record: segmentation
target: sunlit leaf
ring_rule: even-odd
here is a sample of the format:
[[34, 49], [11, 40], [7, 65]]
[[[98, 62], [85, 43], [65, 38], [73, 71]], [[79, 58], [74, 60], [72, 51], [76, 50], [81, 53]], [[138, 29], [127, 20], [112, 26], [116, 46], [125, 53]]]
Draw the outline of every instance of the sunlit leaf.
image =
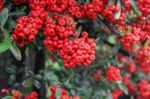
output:
[[7, 41], [0, 43], [0, 53], [2, 53], [9, 49], [11, 45], [11, 42], [10, 41]]

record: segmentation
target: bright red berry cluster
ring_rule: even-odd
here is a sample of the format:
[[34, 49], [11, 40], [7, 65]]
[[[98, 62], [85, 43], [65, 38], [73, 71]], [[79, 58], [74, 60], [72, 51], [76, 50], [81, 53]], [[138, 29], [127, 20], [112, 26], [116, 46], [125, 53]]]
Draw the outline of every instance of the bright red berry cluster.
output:
[[150, 32], [149, 34], [150, 28], [150, 20], [147, 20], [143, 23], [145, 24], [133, 24], [133, 27], [131, 28], [134, 28], [139, 31], [138, 34], [140, 36], [140, 40], [142, 43], [149, 39], [150, 37]]
[[[48, 18], [48, 11], [53, 12], [59, 13], [66, 12], [67, 7], [65, 10], [61, 9], [65, 6], [69, 7], [70, 3], [72, 7], [78, 4], [73, 0], [69, 1], [69, 2], [61, 0], [49, 0], [51, 1], [43, 0], [29, 0], [29, 6], [31, 10], [28, 16], [22, 17], [19, 18], [14, 32], [13, 35], [13, 39], [16, 41], [17, 45], [21, 47], [33, 41], [38, 32], [39, 29], [43, 29], [44, 31], [45, 38], [44, 43], [45, 47], [48, 51], [56, 53], [57, 52], [61, 52], [61, 57], [64, 61], [65, 66], [68, 67], [73, 67], [77, 65], [82, 65], [86, 66], [90, 64], [95, 58], [95, 52], [96, 46], [93, 40], [88, 38], [88, 33], [85, 32], [81, 34], [85, 35], [79, 39], [70, 40], [70, 37], [77, 37], [76, 24], [73, 18], [69, 16], [65, 15], [57, 15], [55, 14]], [[92, 3], [96, 6], [97, 2], [99, 5], [99, 0], [97, 1], [93, 0]], [[73, 49], [67, 50], [65, 49], [70, 47], [67, 46], [72, 46], [74, 45], [76, 46], [71, 48]], [[70, 62], [70, 56], [72, 60], [73, 58], [73, 62]], [[71, 54], [70, 51], [75, 51]], [[55, 8], [57, 9], [53, 9], [53, 7]], [[83, 54], [87, 54], [86, 56]], [[70, 44], [74, 43], [73, 44], [73, 45]]]
[[117, 14], [120, 10], [120, 8], [119, 7], [114, 5], [111, 5], [109, 6], [104, 9], [103, 8], [102, 15], [106, 20], [108, 20], [113, 23], [118, 24], [124, 24], [124, 21], [126, 17], [125, 13], [121, 11], [121, 16], [120, 14], [119, 18], [115, 18], [114, 14], [115, 15], [116, 12]]
[[38, 34], [38, 30], [42, 28], [44, 22], [47, 16], [47, 12], [43, 9], [42, 8], [40, 9], [32, 10], [29, 14], [28, 16], [24, 16], [19, 18], [17, 22], [16, 27], [14, 31], [13, 36], [12, 36], [14, 40], [17, 44], [17, 45], [21, 47], [24, 46], [24, 45], [29, 43], [34, 40], [36, 35]]
[[123, 3], [126, 11], [129, 12], [131, 9], [131, 5], [130, 0], [122, 0]]
[[[80, 99], [80, 97], [78, 96], [70, 96], [69, 97], [68, 92], [65, 88], [61, 88], [61, 93], [59, 97], [59, 99]], [[56, 96], [57, 86], [50, 86], [49, 89], [51, 92], [51, 97], [50, 95], [48, 99], [57, 99]]]
[[3, 6], [3, 2], [4, 1], [0, 0], [0, 12], [2, 10]]
[[23, 98], [25, 99], [38, 99], [38, 95], [37, 92], [33, 92], [35, 91], [32, 92], [28, 95]]
[[40, 9], [38, 8], [43, 8], [47, 11], [45, 8], [47, 4], [47, 0], [28, 0], [29, 6], [31, 10]]
[[[150, 21], [148, 20], [144, 20], [143, 23], [136, 24], [132, 24], [132, 25], [127, 27], [127, 29], [125, 26], [123, 30], [127, 32], [120, 40], [120, 41], [123, 46], [127, 51], [131, 52], [135, 51], [134, 52], [138, 51], [139, 48], [136, 48], [139, 46], [135, 46], [139, 43], [144, 44], [148, 39], [149, 41], [150, 36], [150, 32], [149, 34], [150, 28]], [[131, 31], [129, 34], [128, 31]]]
[[145, 17], [149, 15], [150, 13], [150, 0], [138, 0], [138, 7], [141, 12], [142, 12], [142, 16]]
[[149, 74], [150, 72], [150, 62], [146, 63], [148, 62], [142, 62], [144, 63], [140, 63], [138, 66], [138, 70], [141, 71], [145, 72], [143, 73]]
[[106, 76], [107, 80], [111, 82], [115, 82], [119, 80], [121, 80], [120, 71], [117, 67], [110, 66], [110, 68], [109, 66], [106, 72]]
[[97, 18], [99, 13], [101, 12], [104, 7], [105, 3], [109, 1], [107, 0], [90, 0], [92, 1], [88, 4], [85, 4], [81, 5], [76, 2], [76, 0], [51, 0], [47, 2], [48, 6], [48, 8], [47, 8], [49, 12], [60, 13], [64, 13], [69, 14], [77, 18], [81, 18], [86, 17], [92, 19], [93, 19]]
[[139, 50], [137, 53], [137, 58], [139, 67], [138, 65], [138, 68], [140, 70], [141, 72], [141, 70], [146, 73], [150, 73], [150, 66], [149, 68], [150, 64], [150, 47], [148, 47], [142, 50]]
[[[77, 39], [73, 40], [70, 41], [65, 43], [65, 44], [60, 52], [60, 54], [61, 58], [65, 61], [64, 62], [65, 67], [69, 68], [82, 65], [85, 66], [87, 66], [92, 63], [92, 62], [95, 58], [95, 55], [96, 45], [93, 39], [88, 38], [88, 33], [86, 32], [82, 32], [82, 37]], [[71, 60], [73, 61], [70, 61]]]
[[138, 88], [139, 92], [138, 96], [139, 95], [138, 97], [141, 97], [138, 99], [149, 99], [150, 97], [150, 85], [148, 81], [146, 80], [142, 80], [138, 83]]
[[106, 3], [107, 3], [108, 0], [107, 1], [105, 0], [91, 0], [91, 3], [83, 5], [83, 7], [85, 15], [86, 16], [91, 19], [96, 19], [100, 13], [101, 13], [104, 8]]
[[82, 18], [84, 16], [84, 12], [81, 8], [79, 4], [76, 4], [78, 3], [74, 0], [52, 0], [48, 1], [48, 8], [47, 8], [49, 12], [58, 13], [66, 13], [78, 18]]
[[126, 33], [120, 40], [120, 41], [123, 46], [127, 51], [132, 52], [134, 51], [134, 48], [133, 48], [136, 43], [140, 40], [140, 36], [136, 34], [132, 33]]
[[59, 52], [62, 48], [67, 41], [68, 43], [69, 37], [74, 37], [78, 34], [77, 33], [75, 29], [76, 24], [75, 23], [72, 17], [66, 16], [65, 15], [60, 17], [56, 15], [55, 15], [51, 18], [47, 18], [46, 22], [45, 23], [44, 34], [46, 38], [45, 37], [44, 44], [45, 46], [48, 51], [55, 52]]
[[142, 50], [139, 50], [137, 56], [138, 62], [141, 63], [145, 62], [148, 63], [150, 62], [150, 47], [148, 47]]

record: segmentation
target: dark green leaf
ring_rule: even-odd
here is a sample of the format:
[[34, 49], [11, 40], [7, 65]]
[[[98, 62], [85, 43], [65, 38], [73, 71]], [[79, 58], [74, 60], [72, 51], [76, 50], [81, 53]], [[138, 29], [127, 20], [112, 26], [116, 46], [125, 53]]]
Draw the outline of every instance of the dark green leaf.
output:
[[5, 70], [7, 72], [11, 74], [16, 73], [17, 67], [13, 65], [7, 65], [9, 66], [4, 66], [6, 67]]
[[7, 8], [4, 8], [0, 13], [0, 18], [1, 22], [0, 20], [0, 26], [3, 27], [4, 27], [5, 24], [8, 18], [8, 16], [9, 12]]
[[21, 53], [17, 46], [15, 45], [17, 44], [12, 44], [10, 47], [10, 49], [12, 53], [17, 60], [21, 60]]
[[139, 17], [140, 15], [141, 17], [141, 13], [138, 8], [134, 0], [129, 0], [131, 4], [133, 9]]
[[79, 26], [77, 30], [78, 32], [77, 39], [79, 37], [82, 31], [82, 26]]
[[8, 83], [10, 84], [10, 85], [14, 83], [16, 79], [16, 75], [15, 74], [11, 74], [13, 75], [10, 75]]
[[126, 86], [121, 83], [121, 81], [118, 81], [117, 84], [120, 89], [124, 91], [125, 94], [128, 94], [128, 90]]
[[6, 96], [1, 99], [12, 99], [12, 96]]
[[42, 88], [41, 87], [41, 85], [39, 81], [38, 80], [34, 80], [34, 86], [38, 89]]
[[32, 78], [30, 78], [26, 79], [25, 81], [23, 81], [22, 85], [25, 87], [29, 87], [33, 85], [33, 81], [34, 82]]

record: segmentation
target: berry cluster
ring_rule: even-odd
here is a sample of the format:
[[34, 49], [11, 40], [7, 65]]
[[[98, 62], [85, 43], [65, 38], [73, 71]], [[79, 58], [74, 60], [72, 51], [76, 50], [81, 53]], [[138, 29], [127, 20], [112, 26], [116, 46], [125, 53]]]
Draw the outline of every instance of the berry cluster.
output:
[[48, 51], [55, 52], [59, 52], [62, 48], [67, 41], [68, 43], [69, 37], [74, 37], [78, 34], [77, 33], [75, 29], [75, 25], [76, 26], [74, 21], [73, 18], [69, 17], [70, 16], [65, 16], [65, 15], [60, 17], [56, 15], [55, 15], [51, 18], [47, 18], [46, 22], [45, 23], [44, 34], [46, 38], [45, 37], [44, 44], [45, 46]]
[[146, 16], [150, 14], [150, 0], [138, 0], [138, 7], [141, 12], [142, 12], [142, 16], [146, 17]]
[[[28, 0], [29, 6], [31, 10], [40, 9], [38, 8], [43, 8], [47, 11], [45, 8], [47, 4], [47, 0]], [[55, 1], [56, 0], [54, 0], [54, 1]]]
[[148, 47], [142, 50], [139, 50], [137, 56], [138, 62], [141, 63], [145, 62], [148, 63], [150, 62], [150, 47]]
[[102, 76], [100, 71], [98, 71], [94, 74], [94, 78], [99, 81], [100, 80], [102, 79]]
[[77, 18], [81, 18], [86, 17], [92, 19], [98, 18], [97, 17], [100, 12], [101, 12], [104, 7], [105, 3], [109, 0], [91, 0], [91, 3], [87, 4], [80, 5], [75, 1], [77, 0], [51, 0], [49, 1], [48, 2], [48, 8], [47, 8], [49, 12], [62, 13], [70, 14], [71, 15]]
[[131, 62], [130, 61], [126, 67], [126, 69], [129, 73], [133, 73], [136, 72], [136, 66], [134, 61]]
[[127, 51], [132, 52], [134, 51], [134, 48], [133, 48], [136, 43], [140, 40], [140, 36], [133, 33], [126, 33], [120, 40], [120, 41], [123, 46]]
[[38, 99], [38, 95], [37, 92], [33, 92], [35, 91], [32, 92], [28, 95], [23, 98], [25, 99]]
[[37, 10], [32, 10], [29, 14], [28, 16], [24, 16], [19, 18], [17, 22], [16, 27], [12, 36], [14, 41], [18, 44], [17, 45], [21, 47], [25, 45], [26, 44], [27, 44], [34, 40], [36, 35], [38, 34], [38, 30], [42, 28], [44, 21], [45, 20], [47, 16], [47, 12], [43, 9], [35, 9]]
[[57, 13], [67, 13], [78, 18], [82, 18], [84, 15], [84, 11], [82, 11], [81, 6], [80, 8], [79, 4], [76, 4], [78, 3], [74, 0], [50, 0], [48, 3], [48, 8], [46, 9], [50, 12]]
[[143, 24], [133, 24], [132, 28], [134, 28], [139, 31], [138, 34], [140, 37], [140, 42], [142, 43], [149, 39], [150, 37], [150, 32], [149, 34], [150, 28], [150, 20], [148, 20]]
[[85, 15], [86, 16], [91, 19], [96, 19], [100, 13], [101, 13], [105, 6], [105, 4], [108, 2], [105, 0], [92, 0], [90, 4], [85, 4], [83, 7]]
[[[77, 18], [82, 18], [86, 17], [92, 19], [96, 19], [100, 13], [101, 14], [105, 16], [107, 20], [111, 19], [113, 23], [115, 21], [117, 23], [121, 21], [122, 22], [124, 20], [125, 16], [123, 12], [121, 14], [120, 18], [116, 20], [112, 16], [113, 13], [118, 11], [118, 8], [114, 5], [107, 8], [105, 5], [107, 5], [108, 1], [109, 0], [91, 0], [91, 2], [89, 3], [79, 4], [75, 1], [77, 0], [37, 0], [39, 1], [35, 0], [28, 0], [29, 6], [32, 10], [34, 9], [41, 8], [45, 8], [46, 10], [47, 11], [51, 13], [68, 14], [69, 14]], [[28, 1], [26, 0], [13, 0], [15, 4], [20, 4], [25, 3]], [[125, 4], [128, 4], [126, 1]], [[111, 14], [111, 17], [108, 16]], [[113, 9], [111, 8], [112, 6], [113, 8]], [[108, 10], [109, 13], [107, 13]], [[103, 14], [104, 12], [106, 13], [104, 14]], [[104, 9], [105, 11], [103, 11]]]
[[[44, 34], [46, 38], [45, 37], [44, 43], [45, 47], [48, 51], [56, 53], [56, 52], [60, 53], [61, 58], [65, 61], [64, 62], [65, 67], [70, 68], [81, 65], [87, 66], [88, 65], [95, 59], [95, 56], [96, 44], [95, 44], [93, 39], [88, 38], [88, 33], [86, 32], [82, 32], [82, 37], [77, 39], [71, 40], [68, 38], [77, 36], [77, 32], [75, 29], [76, 25], [74, 21], [71, 17], [67, 16], [59, 16], [55, 15], [50, 18], [47, 18], [46, 22], [45, 23]], [[72, 59], [72, 61], [69, 60]]]
[[[91, 2], [90, 3], [80, 4], [82, 5], [78, 4], [75, 0], [49, 0], [51, 1], [47, 1], [47, 5], [48, 5], [47, 9], [49, 12], [58, 13], [62, 13], [69, 14], [77, 18], [82, 18], [86, 17], [90, 19], [94, 19], [98, 18], [99, 13], [100, 14], [106, 18], [107, 20], [111, 20], [111, 22], [119, 24], [124, 22], [123, 21], [125, 20], [125, 13], [123, 12], [121, 12], [121, 15], [118, 20], [114, 18], [114, 14], [118, 12], [119, 10], [119, 8], [118, 7], [114, 5], [108, 7], [104, 6], [107, 5], [108, 1], [109, 0], [91, 0]], [[126, 1], [125, 3], [127, 4]]]
[[144, 23], [136, 24], [131, 24], [133, 25], [126, 27], [128, 28], [124, 27], [127, 28], [123, 30], [126, 31], [132, 31], [129, 33], [127, 32], [120, 40], [121, 43], [126, 50], [130, 52], [134, 52], [138, 53], [137, 52], [141, 46], [138, 45], [141, 44], [143, 45], [148, 39], [149, 41], [150, 36], [150, 32], [149, 34], [150, 28], [150, 22], [149, 20], [145, 20], [145, 21], [142, 22]]
[[117, 14], [120, 10], [120, 8], [119, 7], [114, 5], [111, 5], [109, 6], [104, 9], [103, 8], [102, 15], [106, 20], [108, 20], [113, 23], [118, 24], [123, 24], [126, 17], [124, 12], [121, 11], [121, 16], [120, 14], [119, 18], [115, 18], [114, 14], [115, 15], [116, 12]]
[[148, 81], [146, 80], [141, 80], [138, 84], [138, 88], [139, 92], [138, 97], [141, 97], [138, 99], [149, 99], [150, 97], [150, 85]]
[[[78, 96], [70, 96], [69, 97], [68, 92], [65, 88], [61, 88], [61, 93], [59, 97], [59, 99], [80, 99], [80, 97]], [[50, 95], [48, 99], [56, 99], [56, 96], [57, 86], [50, 86], [49, 89], [51, 92], [51, 97]]]
[[3, 6], [3, 2], [4, 1], [0, 0], [0, 12], [2, 10]]
[[106, 72], [106, 76], [107, 80], [111, 82], [115, 82], [119, 80], [121, 80], [120, 71], [117, 67], [110, 66], [110, 68], [109, 66]]
[[13, 0], [13, 2], [17, 5], [27, 3], [28, 0]]
[[[60, 53], [61, 58], [64, 60], [64, 65], [68, 68], [69, 68], [82, 65], [84, 66], [88, 66], [95, 58], [95, 56], [96, 44], [95, 44], [93, 39], [88, 38], [88, 34], [87, 32], [83, 32], [82, 35], [82, 37], [68, 42], [67, 41], [61, 50]], [[71, 60], [73, 61], [70, 61]]]
[[150, 64], [150, 47], [146, 48], [142, 50], [139, 50], [137, 53], [137, 58], [139, 67], [138, 65], [138, 68], [140, 70], [141, 70], [146, 73], [150, 73], [150, 66], [149, 68]]
[[131, 9], [131, 5], [130, 0], [122, 0], [126, 11], [129, 12]]
[[[93, 40], [88, 38], [88, 33], [85, 32], [81, 34], [85, 35], [82, 38], [78, 39], [70, 40], [70, 37], [75, 37], [77, 36], [76, 25], [73, 18], [69, 16], [65, 15], [57, 15], [55, 14], [48, 18], [48, 11], [53, 12], [59, 13], [66, 12], [66, 10], [62, 10], [61, 7], [67, 6], [71, 4], [73, 6], [77, 5], [77, 4], [74, 0], [67, 2], [67, 0], [66, 1], [58, 0], [49, 0], [51, 1], [43, 0], [29, 0], [29, 6], [31, 10], [28, 16], [20, 17], [17, 22], [17, 24], [15, 30], [13, 34], [13, 39], [16, 41], [17, 45], [21, 47], [29, 43], [34, 40], [35, 36], [38, 34], [38, 30], [41, 29], [45, 30], [44, 31], [45, 40], [44, 41], [45, 48], [49, 51], [55, 53], [57, 52], [61, 54], [61, 57], [64, 61], [65, 66], [70, 68], [75, 66], [78, 65], [82, 65], [86, 66], [90, 64], [95, 58], [95, 52], [96, 46]], [[74, 47], [70, 50], [66, 50], [66, 48], [70, 48], [67, 46], [72, 46], [75, 44], [76, 46]], [[97, 2], [99, 4], [98, 2], [93, 0], [93, 5], [94, 3], [96, 7]], [[73, 62], [70, 62], [70, 56], [72, 60], [73, 58]], [[74, 55], [73, 53], [70, 53], [70, 51], [74, 51]], [[84, 45], [82, 48], [78, 46], [83, 45]], [[55, 7], [53, 6], [62, 6], [60, 7]], [[53, 7], [57, 9], [52, 9]], [[83, 60], [78, 60], [78, 59], [82, 59]], [[86, 56], [83, 54], [87, 54]], [[75, 43], [72, 45], [70, 44]], [[89, 6], [88, 4], [87, 7]], [[65, 56], [63, 55], [66, 54]], [[77, 41], [77, 45], [76, 43]]]

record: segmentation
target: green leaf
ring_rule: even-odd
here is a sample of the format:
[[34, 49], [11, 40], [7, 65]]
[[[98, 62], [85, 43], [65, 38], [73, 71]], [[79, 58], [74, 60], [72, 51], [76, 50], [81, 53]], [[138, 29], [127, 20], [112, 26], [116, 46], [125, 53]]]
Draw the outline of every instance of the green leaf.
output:
[[57, 87], [56, 91], [56, 95], [55, 93], [56, 96], [56, 99], [60, 99], [61, 92], [61, 88]]
[[12, 99], [12, 96], [9, 95], [9, 96], [2, 97], [2, 99]]
[[10, 49], [12, 53], [17, 60], [21, 60], [21, 53], [17, 46], [15, 45], [17, 44], [12, 44], [10, 47]]
[[33, 79], [31, 78], [26, 79], [25, 81], [23, 81], [22, 85], [25, 87], [29, 87], [33, 85]]
[[116, 44], [116, 40], [114, 36], [110, 36], [109, 35], [108, 40], [111, 44]]
[[5, 71], [11, 74], [12, 74], [16, 73], [17, 67], [13, 65], [6, 65], [5, 67]]
[[125, 94], [128, 94], [128, 90], [126, 86], [121, 83], [123, 82], [119, 81], [118, 80], [117, 84], [120, 89], [124, 91]]
[[22, 16], [26, 14], [25, 12], [13, 12], [8, 15], [10, 16]]
[[46, 74], [46, 78], [49, 80], [54, 80], [58, 81], [58, 79], [57, 75], [53, 72], [49, 72]]
[[4, 35], [4, 39], [5, 41], [11, 38], [8, 37], [10, 37], [8, 31], [7, 33], [6, 29], [2, 28], [1, 29]]
[[131, 4], [133, 9], [138, 16], [141, 16], [141, 13], [138, 8], [135, 2], [135, 0], [129, 0]]
[[61, 70], [62, 68], [62, 66], [60, 66], [59, 62], [55, 62], [53, 65], [53, 67], [57, 70]]
[[13, 74], [11, 75], [10, 76], [8, 82], [11, 86], [15, 81], [16, 79], [16, 75], [14, 74]]
[[82, 26], [79, 26], [77, 30], [78, 32], [77, 39], [79, 37], [82, 31]]
[[9, 11], [8, 8], [4, 8], [1, 12], [0, 14], [0, 18], [1, 22], [0, 20], [0, 26], [3, 27], [4, 27], [5, 24], [7, 20], [9, 15]]
[[38, 80], [34, 80], [34, 86], [38, 89], [42, 88], [41, 87], [41, 85], [39, 81]]
[[47, 97], [51, 96], [51, 92], [48, 88], [46, 92], [46, 97], [49, 98]]
[[0, 43], [0, 53], [2, 53], [9, 49], [11, 45], [11, 42], [10, 41], [7, 41]]
[[86, 19], [79, 19], [78, 22], [81, 23], [87, 23], [91, 21], [87, 19]]

